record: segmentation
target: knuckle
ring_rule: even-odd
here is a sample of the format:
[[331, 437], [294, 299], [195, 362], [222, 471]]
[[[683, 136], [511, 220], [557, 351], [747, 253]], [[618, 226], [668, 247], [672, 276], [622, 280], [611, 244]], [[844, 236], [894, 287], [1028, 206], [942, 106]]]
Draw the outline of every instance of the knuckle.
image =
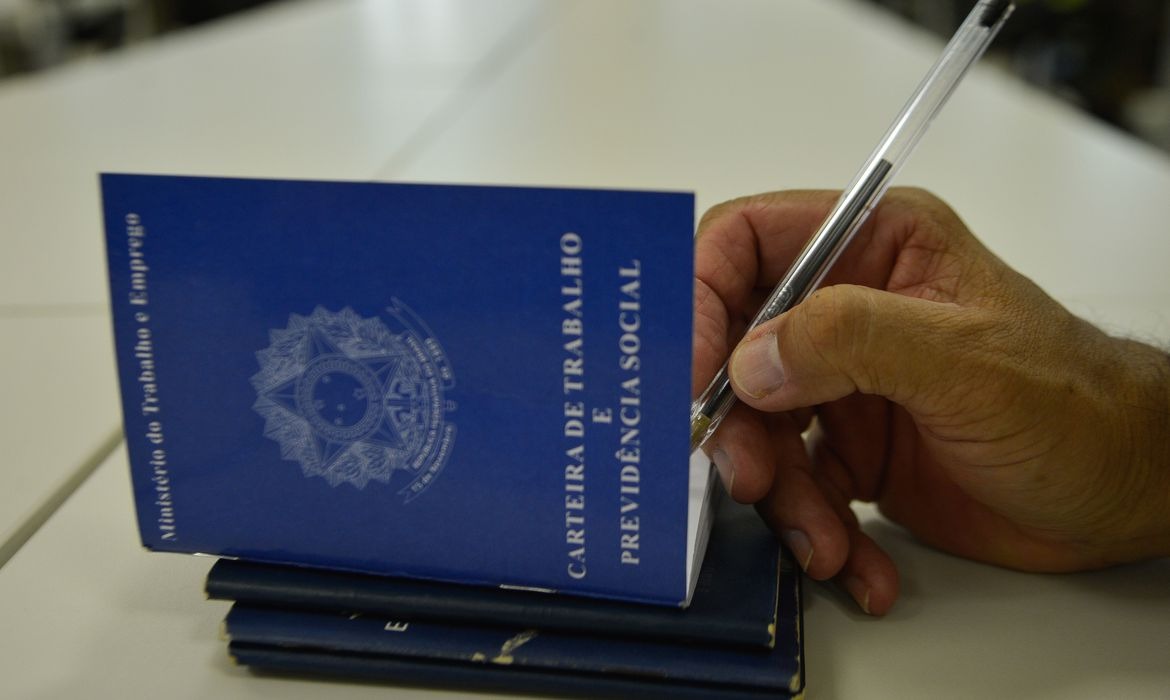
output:
[[696, 352], [701, 345], [703, 352], [721, 359], [727, 354], [728, 335], [730, 331], [730, 319], [726, 307], [714, 292], [700, 280], [695, 280], [695, 302], [693, 314], [694, 333], [696, 344]]
[[705, 231], [712, 227], [715, 223], [744, 209], [755, 199], [761, 195], [753, 195], [740, 197], [722, 202], [711, 207], [701, 216], [697, 229], [696, 237], [702, 236]]
[[954, 209], [936, 194], [920, 187], [907, 187], [905, 191], [907, 203], [915, 213], [918, 221], [921, 225], [928, 226], [936, 232], [944, 234], [952, 234], [968, 231], [962, 219]]
[[872, 341], [874, 311], [871, 299], [861, 288], [849, 285], [837, 285], [817, 290], [797, 309], [802, 309], [802, 325], [804, 339], [809, 349], [823, 362], [838, 371], [855, 369], [862, 366], [861, 361], [868, 346]]
[[918, 187], [893, 187], [887, 195], [887, 200], [899, 210], [912, 218], [920, 228], [928, 228], [933, 231], [943, 233], [953, 233], [966, 230], [966, 226], [952, 207], [945, 201], [931, 191]]
[[898, 390], [896, 373], [886, 371], [888, 362], [883, 360], [883, 353], [889, 353], [898, 338], [889, 338], [878, 308], [877, 299], [869, 288], [851, 285], [838, 285], [818, 290], [806, 301], [805, 340], [809, 352], [814, 354], [825, 370], [847, 380], [855, 390], [865, 394], [891, 395]]
[[887, 200], [898, 204], [906, 208], [921, 211], [944, 212], [952, 212], [950, 206], [941, 198], [929, 190], [914, 186], [898, 186], [890, 189], [886, 196]]
[[839, 196], [839, 192], [827, 190], [781, 190], [743, 196], [714, 205], [701, 215], [697, 229], [696, 237], [700, 237], [708, 230], [730, 217], [741, 216], [751, 216], [761, 211], [791, 204], [818, 204], [827, 207]]

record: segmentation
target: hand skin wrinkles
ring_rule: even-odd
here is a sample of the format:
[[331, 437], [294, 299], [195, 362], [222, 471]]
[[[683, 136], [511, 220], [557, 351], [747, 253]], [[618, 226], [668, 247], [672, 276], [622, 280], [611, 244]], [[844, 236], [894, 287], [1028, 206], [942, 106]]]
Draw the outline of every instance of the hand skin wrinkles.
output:
[[[886, 291], [908, 300], [884, 307], [880, 295], [848, 288], [818, 299], [818, 340], [789, 336], [809, 354], [808, 370], [824, 372], [846, 392], [851, 384], [878, 395], [855, 392], [821, 405], [783, 413], [734, 413], [737, 435], [754, 437], [738, 445], [743, 466], [766, 470], [755, 481], [789, 470], [806, 471], [816, 490], [800, 493], [799, 506], [758, 504], [777, 530], [806, 528], [818, 545], [811, 565], [818, 577], [866, 575], [877, 614], [887, 611], [897, 594], [897, 573], [891, 561], [858, 529], [849, 501], [875, 501], [880, 511], [930, 544], [961, 555], [1014, 568], [1051, 571], [1093, 567], [1133, 559], [1166, 544], [1152, 541], [1142, 549], [1125, 538], [1166, 536], [1143, 493], [1164, 487], [1168, 477], [1152, 468], [1170, 462], [1170, 445], [1140, 452], [1117, 441], [1163, 444], [1158, 437], [1170, 434], [1167, 392], [1170, 358], [1159, 352], [1159, 370], [1136, 371], [1152, 350], [1135, 342], [1133, 351], [1075, 317], [986, 249], [946, 205], [922, 192], [892, 190], [826, 280]], [[699, 239], [712, 234], [695, 274], [704, 363], [722, 363], [798, 249], [818, 214], [831, 204], [831, 193], [801, 192], [759, 196], [718, 206], [703, 217]], [[1123, 407], [1148, 401], [1150, 418], [1118, 426]], [[821, 429], [803, 451], [799, 436], [815, 417]], [[828, 512], [849, 531], [847, 543], [830, 533]], [[814, 352], [831, 361], [831, 348], [853, 354], [819, 369]], [[905, 386], [893, 385], [907, 360], [911, 360]], [[888, 352], [870, 364], [867, 347]], [[853, 377], [831, 376], [845, 364], [852, 368]], [[887, 357], [890, 351], [916, 351], [916, 357]], [[1170, 507], [1170, 490], [1152, 500]], [[903, 335], [900, 323], [922, 323]], [[776, 405], [793, 406], [793, 394]], [[772, 482], [799, 486], [801, 479]]]

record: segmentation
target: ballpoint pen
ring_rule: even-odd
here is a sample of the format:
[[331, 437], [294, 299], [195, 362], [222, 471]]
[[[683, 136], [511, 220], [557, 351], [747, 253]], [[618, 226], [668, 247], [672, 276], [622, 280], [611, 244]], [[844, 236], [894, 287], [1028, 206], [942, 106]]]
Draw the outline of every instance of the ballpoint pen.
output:
[[[841, 195], [826, 219], [804, 247], [752, 321], [749, 330], [793, 307], [816, 289], [829, 269], [887, 189], [892, 178], [905, 162], [927, 128], [969, 69], [980, 57], [1014, 9], [1012, 0], [979, 0], [944, 49], [941, 55], [901, 111], [873, 153]], [[699, 448], [714, 432], [736, 401], [726, 363], [691, 407], [691, 451]]]

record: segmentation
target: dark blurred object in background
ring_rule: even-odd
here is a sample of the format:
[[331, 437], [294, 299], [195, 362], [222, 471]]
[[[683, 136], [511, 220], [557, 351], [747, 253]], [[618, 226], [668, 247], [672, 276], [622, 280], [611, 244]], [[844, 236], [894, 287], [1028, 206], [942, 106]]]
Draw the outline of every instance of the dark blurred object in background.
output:
[[243, 10], [266, 4], [273, 0], [146, 0], [146, 4], [152, 5], [155, 23], [160, 32], [169, 31], [207, 22]]
[[[1170, 0], [1016, 0], [1017, 10], [993, 45], [992, 53], [1020, 76], [1078, 105], [1098, 117], [1170, 150]], [[950, 36], [973, 5], [971, 0], [871, 0], [892, 10], [942, 36]]]
[[0, 78], [45, 69], [94, 53], [119, 47], [267, 3], [274, 0], [0, 0]]

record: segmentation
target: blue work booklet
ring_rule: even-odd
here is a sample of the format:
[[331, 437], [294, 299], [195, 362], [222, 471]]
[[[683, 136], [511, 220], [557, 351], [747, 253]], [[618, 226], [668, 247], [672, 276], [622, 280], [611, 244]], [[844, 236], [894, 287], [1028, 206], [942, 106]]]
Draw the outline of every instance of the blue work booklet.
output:
[[[377, 616], [430, 624], [533, 628], [548, 632], [628, 638], [719, 647], [771, 648], [776, 643], [778, 623], [783, 627], [800, 608], [791, 601], [776, 602], [782, 563], [778, 541], [751, 506], [736, 504], [720, 487], [709, 542], [691, 604], [685, 609], [464, 585], [224, 559], [219, 559], [208, 573], [204, 590], [210, 599], [234, 601], [250, 607]], [[782, 576], [794, 576], [790, 568]]]
[[735, 504], [724, 494], [719, 497], [708, 552], [691, 606], [686, 610], [510, 591], [220, 560], [208, 574], [206, 590], [211, 597], [236, 600], [222, 627], [233, 659], [257, 672], [363, 678], [428, 687], [490, 690], [506, 694], [530, 692], [560, 696], [641, 698], [777, 698], [799, 695], [804, 685], [800, 574], [751, 506]]
[[112, 174], [101, 176], [114, 328], [127, 438], [142, 542], [153, 549], [478, 584], [526, 587], [669, 605], [685, 604], [693, 589], [704, 542], [711, 480], [708, 462], [689, 453], [693, 196], [680, 193], [206, 178]]
[[[382, 616], [294, 610], [234, 604], [225, 621], [224, 630], [230, 641], [229, 652], [238, 663], [260, 670], [331, 675], [345, 678], [368, 677], [404, 684], [590, 697], [675, 698], [687, 693], [712, 698], [783, 698], [800, 693], [804, 686], [803, 661], [799, 624], [799, 578], [790, 568], [779, 581], [779, 599], [783, 607], [775, 648], [736, 647], [723, 644], [683, 644], [627, 637], [609, 637], [527, 628], [420, 622]], [[610, 689], [616, 683], [625, 685], [618, 693]], [[776, 591], [777, 580], [768, 581]]]

